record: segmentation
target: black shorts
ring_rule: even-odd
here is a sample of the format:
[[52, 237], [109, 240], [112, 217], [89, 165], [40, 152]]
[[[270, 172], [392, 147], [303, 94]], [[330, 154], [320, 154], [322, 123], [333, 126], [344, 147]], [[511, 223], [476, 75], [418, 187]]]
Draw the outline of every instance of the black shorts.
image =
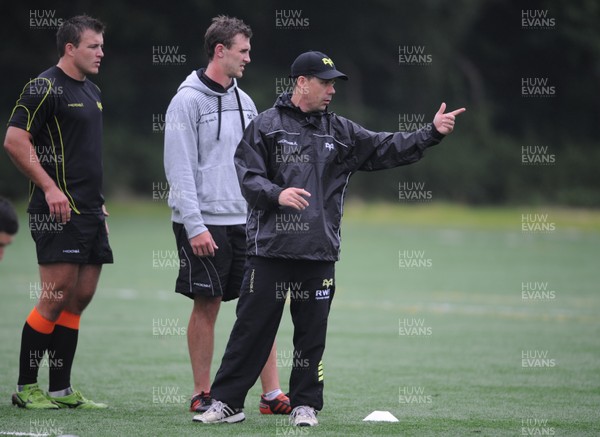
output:
[[176, 282], [175, 291], [193, 299], [197, 295], [212, 297], [222, 297], [222, 301], [229, 301], [237, 298], [240, 291], [246, 257], [246, 244], [245, 225], [218, 226], [206, 225], [219, 249], [215, 251], [215, 257], [199, 257], [194, 255], [184, 225], [173, 221], [173, 226], [180, 262], [180, 268]]
[[29, 217], [29, 228], [36, 247], [37, 256], [39, 264], [65, 263], [78, 264], [106, 264], [113, 263], [113, 255], [108, 239], [104, 214], [71, 214], [70, 221], [64, 224], [56, 222], [48, 213], [38, 213], [30, 212]]

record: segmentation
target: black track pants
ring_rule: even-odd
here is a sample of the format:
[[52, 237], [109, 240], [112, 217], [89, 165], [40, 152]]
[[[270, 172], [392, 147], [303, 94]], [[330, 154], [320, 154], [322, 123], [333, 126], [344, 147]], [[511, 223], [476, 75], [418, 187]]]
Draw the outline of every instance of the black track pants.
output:
[[289, 386], [291, 406], [307, 405], [321, 411], [323, 405], [323, 371], [322, 358], [325, 346], [328, 315], [335, 290], [334, 275], [334, 262], [308, 261], [250, 257], [246, 266], [237, 311], [237, 318], [230, 336], [221, 365], [211, 388], [211, 396], [215, 399], [224, 402], [233, 408], [243, 408], [246, 395], [258, 378], [270, 353], [281, 319], [287, 294], [290, 298], [290, 308], [294, 327], [294, 356], [285, 355], [285, 361], [292, 366]]

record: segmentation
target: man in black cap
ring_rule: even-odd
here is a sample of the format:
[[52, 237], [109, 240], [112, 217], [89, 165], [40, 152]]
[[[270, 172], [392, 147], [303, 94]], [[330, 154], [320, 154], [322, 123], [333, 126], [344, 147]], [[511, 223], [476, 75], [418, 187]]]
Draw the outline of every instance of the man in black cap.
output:
[[328, 315], [335, 290], [334, 265], [339, 258], [341, 219], [346, 188], [351, 175], [358, 171], [376, 171], [413, 163], [422, 158], [425, 149], [438, 143], [453, 130], [456, 115], [465, 112], [464, 107], [446, 114], [443, 102], [431, 124], [415, 132], [372, 132], [349, 120], [326, 110], [335, 93], [334, 82], [336, 78], [347, 80], [347, 76], [337, 70], [331, 58], [319, 51], [302, 53], [292, 64], [291, 75], [295, 80], [293, 93], [280, 95], [275, 106], [257, 116], [249, 125], [236, 151], [235, 162], [242, 193], [248, 203], [247, 237], [248, 257], [235, 322], [222, 362], [211, 389], [214, 401], [210, 409], [193, 420], [205, 423], [244, 421], [243, 405], [247, 392], [254, 384], [269, 355], [288, 295], [294, 328], [289, 397], [292, 408], [290, 423], [296, 426], [313, 426], [318, 424], [316, 413], [323, 408], [323, 361]]

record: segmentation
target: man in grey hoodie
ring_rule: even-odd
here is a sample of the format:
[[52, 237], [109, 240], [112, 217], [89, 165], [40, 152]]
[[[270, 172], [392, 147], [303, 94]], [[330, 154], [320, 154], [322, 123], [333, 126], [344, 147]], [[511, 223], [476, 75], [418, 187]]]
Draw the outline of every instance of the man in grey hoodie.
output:
[[[169, 203], [180, 262], [180, 268], [175, 291], [195, 300], [187, 331], [189, 350], [194, 380], [194, 392], [189, 409], [193, 412], [204, 412], [210, 405], [210, 368], [214, 346], [214, 327], [221, 301], [233, 300], [239, 296], [246, 257], [245, 225], [246, 221], [246, 202], [241, 192], [234, 165], [233, 156], [246, 126], [258, 113], [250, 97], [237, 86], [237, 79], [242, 78], [245, 67], [250, 61], [250, 47], [251, 29], [241, 20], [224, 16], [214, 17], [205, 35], [205, 47], [209, 60], [208, 66], [191, 73], [179, 87], [167, 110], [165, 128], [164, 163], [167, 180], [170, 186]], [[263, 394], [260, 401], [260, 412], [264, 414], [289, 414], [291, 410], [288, 397], [280, 390], [277, 370], [275, 344], [261, 375]]]

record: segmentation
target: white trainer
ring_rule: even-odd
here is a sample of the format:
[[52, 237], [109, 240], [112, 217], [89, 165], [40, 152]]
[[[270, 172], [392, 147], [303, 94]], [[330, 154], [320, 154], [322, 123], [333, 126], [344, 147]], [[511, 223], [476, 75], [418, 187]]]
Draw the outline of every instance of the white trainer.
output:
[[242, 409], [234, 409], [222, 402], [213, 399], [213, 401], [209, 409], [203, 413], [193, 416], [193, 421], [212, 424], [213, 423], [237, 423], [245, 420], [245, 416]]
[[318, 425], [318, 421], [316, 417], [316, 411], [312, 407], [308, 406], [299, 406], [294, 408], [290, 414], [290, 424], [294, 426], [314, 426]]

